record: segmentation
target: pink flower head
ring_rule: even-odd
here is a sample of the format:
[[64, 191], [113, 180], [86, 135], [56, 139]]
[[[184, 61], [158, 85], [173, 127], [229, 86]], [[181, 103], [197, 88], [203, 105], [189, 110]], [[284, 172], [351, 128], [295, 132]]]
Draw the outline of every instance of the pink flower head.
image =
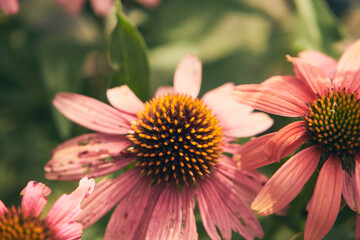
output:
[[[110, 13], [114, 3], [114, 0], [90, 0], [94, 11], [98, 16], [105, 16]], [[81, 10], [85, 2], [85, 0], [55, 0], [58, 4], [62, 5], [64, 9], [68, 14], [73, 15], [74, 15], [78, 14]]]
[[293, 64], [295, 76], [275, 76], [260, 84], [251, 84], [236, 87], [233, 96], [235, 100], [266, 112], [289, 117], [299, 117], [303, 119], [290, 124], [275, 133], [271, 133], [255, 139], [242, 146], [234, 156], [240, 168], [249, 170], [278, 161], [298, 149], [298, 150], [271, 178], [257, 196], [252, 204], [252, 208], [258, 211], [259, 215], [266, 215], [271, 214], [281, 209], [293, 200], [317, 168], [320, 170], [314, 192], [308, 207], [308, 215], [304, 232], [304, 239], [321, 239], [326, 235], [333, 225], [338, 214], [342, 194], [350, 208], [360, 214], [359, 182], [360, 178], [359, 149], [360, 141], [360, 103], [359, 99], [360, 73], [360, 41], [358, 40], [346, 50], [338, 62], [328, 56], [315, 51], [303, 51], [298, 58], [287, 57]]
[[104, 179], [98, 183], [92, 198], [83, 203], [84, 210], [79, 218], [82, 224], [86, 227], [92, 224], [117, 205], [106, 228], [105, 239], [197, 239], [197, 233], [194, 214], [195, 196], [197, 196], [200, 213], [205, 228], [211, 239], [220, 239], [217, 228], [224, 239], [230, 239], [233, 231], [237, 232], [247, 239], [263, 236], [260, 224], [248, 205], [254, 198], [266, 180], [264, 176], [254, 171], [240, 171], [233, 160], [221, 152], [233, 153], [235, 146], [229, 142], [238, 137], [248, 137], [263, 131], [271, 126], [272, 120], [265, 114], [252, 112], [252, 108], [235, 102], [231, 97], [234, 87], [233, 83], [228, 83], [205, 94], [201, 99], [197, 98], [201, 83], [201, 63], [197, 57], [188, 54], [177, 67], [174, 78], [174, 87], [167, 86], [158, 88], [154, 98], [143, 104], [126, 85], [108, 90], [107, 96], [111, 106], [89, 97], [70, 93], [59, 93], [53, 102], [56, 108], [71, 120], [97, 132], [83, 135], [70, 140], [60, 145], [54, 150], [52, 158], [45, 167], [46, 177], [51, 179], [70, 180], [78, 179], [84, 176], [100, 177], [117, 171], [134, 162], [134, 167], [112, 180]]
[[80, 204], [84, 197], [88, 197], [94, 189], [95, 181], [84, 177], [80, 182], [78, 188], [69, 195], [65, 194], [60, 197], [54, 204], [44, 219], [40, 219], [43, 209], [47, 202], [46, 196], [50, 194], [51, 190], [42, 183], [38, 183], [34, 181], [30, 181], [22, 192], [23, 197], [20, 209], [13, 206], [7, 209], [0, 199], [0, 239], [5, 240], [23, 239], [66, 240], [71, 240], [80, 239], [82, 234], [82, 227], [80, 223], [76, 222], [76, 217], [81, 213]]
[[0, 0], [0, 8], [5, 14], [10, 15], [16, 14], [19, 10], [19, 7], [18, 0]]

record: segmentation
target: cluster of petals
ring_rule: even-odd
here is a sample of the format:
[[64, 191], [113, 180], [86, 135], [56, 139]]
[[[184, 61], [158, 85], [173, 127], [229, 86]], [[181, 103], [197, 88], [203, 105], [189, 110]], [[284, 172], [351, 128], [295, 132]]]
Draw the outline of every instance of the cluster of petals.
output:
[[[295, 76], [274, 76], [260, 84], [249, 84], [236, 87], [233, 95], [234, 99], [242, 103], [248, 104], [256, 109], [273, 114], [288, 117], [305, 117], [309, 110], [306, 103], [311, 103], [318, 97], [324, 96], [326, 92], [332, 89], [344, 89], [354, 93], [359, 93], [360, 79], [360, 41], [358, 40], [347, 48], [338, 62], [326, 55], [317, 51], [309, 50], [300, 53], [298, 57], [287, 57], [293, 64]], [[317, 180], [313, 195], [308, 205], [308, 215], [305, 226], [304, 233], [304, 239], [322, 239], [332, 227], [339, 211], [342, 195], [350, 208], [360, 214], [360, 195], [359, 191], [360, 171], [358, 152], [355, 157], [355, 171], [351, 176], [343, 170], [338, 155], [333, 152], [321, 168]], [[296, 153], [284, 164], [277, 170], [257, 196], [252, 204], [252, 208], [257, 211], [259, 215], [266, 215], [271, 214], [281, 209], [292, 201], [298, 194], [317, 168], [322, 151], [321, 146], [315, 144]], [[253, 140], [241, 146], [234, 157], [241, 169], [251, 170], [280, 160], [290, 154], [302, 144], [309, 140], [310, 136], [307, 131], [305, 121], [296, 121], [286, 126], [277, 132], [264, 135]]]
[[18, 0], [0, 0], [0, 8], [5, 14], [10, 15], [16, 14], [19, 10], [19, 5]]
[[[82, 225], [75, 220], [79, 215], [81, 211], [80, 203], [92, 193], [94, 189], [95, 183], [94, 179], [89, 179], [85, 177], [80, 180], [78, 188], [74, 190], [71, 194], [64, 194], [55, 202], [47, 214], [44, 220], [47, 227], [54, 233], [53, 237], [56, 239], [67, 240], [71, 240], [80, 239], [82, 234]], [[50, 188], [39, 182], [30, 181], [22, 192], [21, 212], [25, 217], [30, 216], [33, 218], [40, 218], [47, 201], [47, 197], [51, 192]], [[6, 208], [3, 202], [0, 199], [0, 218], [11, 209]]]
[[[82, 204], [84, 210], [78, 220], [86, 227], [90, 226], [117, 205], [106, 228], [105, 239], [198, 239], [194, 213], [196, 195], [203, 224], [209, 236], [213, 239], [220, 239], [218, 229], [223, 239], [231, 239], [232, 231], [237, 232], [247, 239], [263, 236], [263, 232], [258, 220], [249, 205], [260, 190], [266, 180], [265, 176], [255, 171], [242, 171], [238, 169], [235, 162], [229, 156], [221, 155], [217, 166], [209, 176], [196, 182], [196, 188], [193, 184], [184, 185], [180, 191], [175, 184], [152, 184], [152, 177], [141, 174], [137, 167], [126, 171], [114, 179], [102, 179], [97, 185], [93, 195]], [[69, 119], [96, 132], [79, 136], [69, 140], [54, 149], [52, 158], [45, 167], [46, 177], [50, 179], [67, 180], [79, 179], [85, 176], [98, 177], [113, 173], [136, 161], [136, 155], [125, 150], [133, 143], [125, 136], [132, 130], [130, 122], [137, 120], [137, 113], [145, 107], [127, 85], [107, 90], [107, 96], [111, 106], [90, 97], [71, 93], [58, 93], [53, 102], [54, 106]], [[272, 126], [272, 119], [264, 113], [254, 113], [251, 107], [235, 102], [231, 96], [235, 84], [227, 83], [205, 94], [201, 100], [209, 107], [219, 120], [224, 133], [223, 148], [225, 152], [234, 153], [236, 146], [229, 142], [238, 137], [248, 137], [262, 132]], [[189, 54], [181, 62], [176, 70], [174, 78], [174, 87], [166, 86], [158, 88], [154, 97], [166, 94], [186, 94], [196, 99], [200, 90], [202, 70], [200, 60], [195, 56]]]

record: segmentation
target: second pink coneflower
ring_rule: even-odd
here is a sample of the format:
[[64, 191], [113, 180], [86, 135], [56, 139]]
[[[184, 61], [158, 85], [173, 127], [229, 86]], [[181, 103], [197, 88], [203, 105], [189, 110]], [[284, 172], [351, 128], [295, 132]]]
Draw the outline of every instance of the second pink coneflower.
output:
[[237, 232], [247, 239], [263, 236], [260, 224], [248, 204], [252, 201], [266, 180], [264, 176], [254, 171], [239, 171], [232, 159], [222, 152], [234, 153], [235, 146], [229, 142], [238, 137], [247, 137], [262, 132], [271, 126], [272, 120], [265, 114], [252, 112], [253, 108], [234, 102], [231, 97], [234, 85], [229, 83], [207, 93], [201, 99], [197, 98], [201, 83], [201, 63], [196, 56], [189, 55], [179, 64], [174, 77], [174, 87], [160, 87], [153, 98], [144, 105], [126, 85], [108, 90], [107, 97], [113, 107], [92, 98], [72, 93], [59, 93], [54, 100], [55, 107], [71, 120], [97, 132], [79, 136], [60, 145], [54, 150], [52, 159], [45, 167], [48, 179], [73, 180], [86, 176], [98, 177], [113, 173], [134, 162], [134, 167], [112, 180], [104, 179], [99, 182], [91, 199], [83, 203], [84, 210], [79, 219], [85, 227], [92, 224], [117, 205], [106, 228], [105, 239], [197, 239], [194, 211], [196, 195], [203, 224], [209, 236], [213, 239], [220, 239], [219, 232], [224, 239], [231, 239], [232, 231]]
[[271, 133], [255, 139], [242, 146], [235, 156], [241, 169], [254, 169], [278, 161], [287, 156], [298, 148], [297, 153], [288, 160], [269, 180], [252, 204], [252, 208], [258, 211], [259, 215], [266, 215], [274, 213], [288, 204], [295, 198], [312, 175], [316, 169], [320, 170], [312, 198], [308, 205], [308, 215], [305, 226], [304, 239], [321, 239], [326, 235], [333, 225], [338, 214], [342, 194], [352, 210], [360, 212], [359, 190], [360, 168], [359, 161], [360, 147], [360, 103], [359, 99], [360, 73], [360, 41], [356, 41], [344, 53], [338, 62], [322, 53], [314, 51], [303, 51], [298, 58], [287, 57], [293, 63], [295, 76], [275, 76], [260, 84], [251, 84], [236, 87], [233, 95], [236, 100], [268, 113], [289, 117], [302, 117], [301, 121], [293, 122], [275, 133]]

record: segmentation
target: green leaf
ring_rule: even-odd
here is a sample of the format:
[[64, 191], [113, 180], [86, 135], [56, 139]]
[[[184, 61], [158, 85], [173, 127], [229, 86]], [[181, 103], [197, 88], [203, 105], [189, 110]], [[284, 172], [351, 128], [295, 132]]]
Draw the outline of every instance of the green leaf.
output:
[[345, 31], [334, 14], [331, 11], [329, 7], [324, 0], [295, 0], [297, 12], [295, 39], [295, 50], [312, 49], [321, 51], [331, 55], [336, 55], [337, 52], [334, 48], [334, 43], [341, 41], [346, 36]]
[[117, 23], [112, 33], [111, 37], [110, 50], [109, 48], [111, 62], [115, 72], [114, 78], [111, 84], [111, 87], [127, 84], [137, 96], [144, 101], [148, 99], [149, 81], [149, 68], [146, 45], [140, 33], [124, 14], [119, 12], [117, 15]]

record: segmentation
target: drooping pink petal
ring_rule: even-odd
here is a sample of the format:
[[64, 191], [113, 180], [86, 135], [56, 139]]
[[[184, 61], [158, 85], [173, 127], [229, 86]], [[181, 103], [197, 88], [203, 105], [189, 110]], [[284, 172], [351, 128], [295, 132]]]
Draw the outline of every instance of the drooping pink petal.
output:
[[352, 176], [351, 176], [346, 172], [344, 170], [343, 176], [342, 193], [345, 200], [348, 206], [354, 211], [358, 214], [360, 214], [360, 193], [359, 189], [360, 185], [360, 169], [359, 158], [359, 154], [357, 154], [357, 157], [355, 163], [355, 170]]
[[156, 91], [154, 95], [154, 97], [158, 97], [163, 95], [174, 94], [174, 88], [171, 86], [163, 86], [159, 87]]
[[143, 109], [144, 105], [142, 101], [137, 97], [127, 85], [122, 85], [124, 86], [117, 87], [107, 90], [107, 97], [111, 105], [120, 110], [132, 114], [134, 118], [135, 121], [137, 112]]
[[303, 88], [299, 83], [301, 81], [289, 76], [277, 76], [269, 79], [262, 84], [249, 84], [236, 86], [232, 97], [237, 101], [241, 103], [247, 104], [259, 110], [282, 116], [293, 117], [297, 117], [302, 116], [308, 110], [304, 100], [307, 95], [307, 87]]
[[18, 0], [0, 0], [0, 9], [2, 9], [4, 13], [10, 15], [15, 14], [19, 11], [19, 7]]
[[247, 171], [238, 169], [235, 162], [229, 157], [222, 155], [221, 160], [218, 164], [217, 170], [222, 177], [227, 179], [227, 181], [233, 182], [233, 187], [242, 197], [242, 199], [250, 203], [254, 200], [256, 196], [267, 181], [267, 177], [260, 173], [256, 171]]
[[311, 63], [320, 67], [327, 75], [331, 80], [334, 76], [335, 71], [337, 66], [337, 61], [334, 60], [334, 59], [327, 55], [317, 51], [313, 50], [306, 50], [299, 53], [299, 58], [303, 59]]
[[149, 224], [146, 238], [144, 238], [148, 240], [157, 239], [179, 239], [181, 230], [182, 220], [180, 196], [179, 191], [176, 186], [172, 186], [166, 187], [164, 184], [163, 190], [160, 195], [153, 211]]
[[120, 136], [92, 133], [79, 136], [69, 140], [55, 148], [51, 159], [44, 167], [46, 173], [45, 176], [49, 179], [74, 180], [78, 180], [85, 176], [92, 177], [102, 176], [118, 170], [124, 167], [134, 161], [134, 156], [124, 150], [131, 144], [125, 136]]
[[360, 215], [357, 214], [356, 219], [355, 234], [355, 240], [360, 240]]
[[[250, 114], [244, 118], [238, 118], [236, 113], [231, 117], [227, 119], [228, 124], [223, 127], [223, 131], [226, 136], [239, 138], [244, 137], [248, 137], [253, 136], [262, 132], [266, 130], [272, 126], [273, 122], [273, 121], [268, 115], [264, 113], [256, 112], [257, 113], [252, 113]], [[223, 123], [223, 121], [220, 122]], [[234, 124], [232, 125], [229, 124]]]
[[64, 194], [57, 200], [49, 211], [45, 219], [45, 220], [50, 228], [55, 230], [56, 236], [62, 239], [75, 239], [76, 237], [80, 237], [82, 232], [80, 224], [75, 229], [73, 223], [76, 217], [80, 214], [81, 211], [80, 204], [83, 199], [90, 196], [90, 195], [94, 190], [95, 183], [94, 179], [89, 179], [85, 177], [80, 180], [79, 187], [70, 194]]
[[343, 172], [339, 158], [332, 154], [322, 167], [319, 174], [310, 206], [308, 216], [305, 224], [304, 235], [304, 240], [317, 239], [322, 239], [332, 227], [335, 221], [339, 211], [341, 199], [342, 177]]
[[231, 235], [232, 230], [239, 233], [241, 235], [246, 239], [253, 239], [256, 237], [262, 237], [263, 233], [260, 225], [255, 215], [246, 203], [242, 200], [242, 196], [232, 187], [233, 183], [225, 178], [217, 172], [204, 181], [198, 182], [197, 186], [197, 190], [199, 209], [203, 224], [210, 238], [215, 239], [220, 239], [216, 229], [217, 227], [222, 236], [222, 238], [226, 240], [231, 239]]
[[327, 74], [323, 71], [323, 69], [316, 65], [312, 64], [312, 63], [300, 58], [293, 57], [287, 56], [289, 61], [293, 62], [293, 66], [296, 77], [302, 80], [308, 84], [308, 85], [313, 91], [315, 93], [323, 94], [325, 91], [330, 90], [332, 86], [331, 81]]
[[311, 176], [315, 170], [320, 158], [321, 152], [316, 146], [312, 146], [301, 151], [288, 160], [285, 164], [282, 165], [268, 181], [255, 199], [251, 206], [253, 210], [258, 211], [259, 216], [263, 216], [271, 214], [280, 210], [290, 203], [297, 195]]
[[7, 213], [7, 209], [3, 202], [0, 200], [0, 216], [3, 215], [6, 211]]
[[279, 162], [283, 157], [287, 156], [295, 150], [301, 143], [305, 142], [309, 138], [306, 134], [306, 123], [303, 121], [298, 121], [289, 124], [277, 132], [265, 145], [265, 153], [271, 158], [275, 161]]
[[23, 196], [21, 206], [22, 204], [22, 209], [24, 214], [27, 216], [31, 215], [35, 217], [39, 216], [42, 212], [43, 209], [47, 202], [47, 200], [46, 196], [50, 194], [51, 190], [46, 186], [42, 183], [40, 183], [33, 181], [29, 181], [27, 185], [23, 190], [21, 193]]
[[154, 7], [158, 6], [161, 1], [162, 0], [135, 0], [139, 3], [147, 7]]
[[77, 94], [69, 93], [58, 93], [53, 101], [54, 106], [63, 114], [68, 118], [76, 123], [92, 130], [104, 133], [111, 134], [126, 134], [131, 129], [128, 121], [123, 117], [119, 111], [106, 104], [99, 101], [95, 99], [85, 96]]
[[86, 0], [55, 0], [55, 2], [59, 4], [64, 8], [65, 12], [69, 14], [70, 15], [75, 15], [79, 13], [85, 1]]
[[175, 93], [187, 94], [193, 97], [197, 97], [199, 93], [201, 84], [202, 72], [202, 66], [201, 62], [198, 57], [190, 54], [187, 54], [177, 67], [174, 76], [174, 89]]
[[266, 142], [270, 140], [276, 133], [270, 133], [251, 140], [246, 143], [238, 148], [237, 152], [234, 154], [233, 159], [237, 162], [239, 169], [246, 170], [253, 170], [272, 163], [275, 161], [274, 158], [270, 158], [265, 154], [264, 149]]
[[359, 78], [360, 80], [360, 40], [356, 40], [353, 44], [350, 45], [339, 59], [333, 82], [334, 87], [340, 88], [344, 88], [348, 89], [353, 92], [358, 90], [360, 83]]
[[180, 234], [181, 238], [185, 240], [190, 239], [198, 239], [198, 235], [196, 227], [196, 222], [194, 214], [195, 202], [195, 189], [191, 186], [186, 186], [182, 189], [181, 196], [181, 201], [182, 207], [181, 205], [182, 221], [183, 221]]
[[105, 16], [110, 13], [111, 10], [114, 3], [114, 0], [91, 0], [91, 2], [94, 12], [99, 16]]
[[90, 198], [84, 200], [81, 205], [82, 211], [77, 219], [83, 226], [85, 228], [92, 225], [117, 204], [127, 193], [131, 191], [134, 187], [143, 177], [140, 172], [136, 169], [132, 169], [122, 174], [114, 180], [105, 179], [96, 184], [95, 190]]
[[150, 186], [151, 182], [146, 178], [142, 178], [133, 186], [124, 198], [120, 201], [112, 215], [110, 219], [106, 229], [104, 238], [105, 240], [120, 239], [136, 239], [135, 237], [140, 227], [141, 228], [147, 228], [144, 223], [143, 215], [150, 197], [155, 197], [150, 195]]

